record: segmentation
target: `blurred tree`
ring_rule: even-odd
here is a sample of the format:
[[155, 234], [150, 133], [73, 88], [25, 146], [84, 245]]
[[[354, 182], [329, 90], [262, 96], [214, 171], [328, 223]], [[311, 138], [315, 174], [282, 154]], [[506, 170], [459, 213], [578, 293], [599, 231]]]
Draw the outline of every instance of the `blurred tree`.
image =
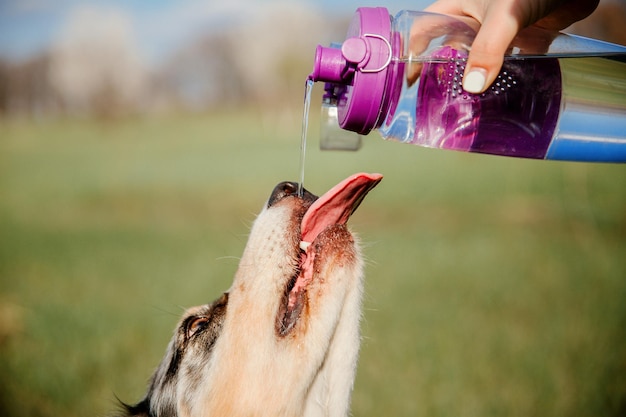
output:
[[58, 94], [66, 111], [72, 114], [92, 114], [102, 118], [108, 118], [138, 110], [143, 103], [147, 80], [147, 74], [141, 62], [139, 49], [135, 41], [131, 23], [126, 15], [113, 9], [105, 10], [84, 5], [72, 14], [64, 31], [52, 49], [49, 76], [50, 83]]
[[6, 116], [8, 111], [9, 91], [9, 79], [11, 71], [9, 62], [3, 59], [0, 59], [0, 117]]
[[[0, 60], [0, 116], [23, 115], [55, 115], [60, 114], [94, 116], [105, 119], [136, 112], [201, 110], [224, 106], [255, 105], [265, 112], [269, 109], [301, 109], [304, 80], [311, 70], [316, 45], [344, 39], [348, 23], [344, 17], [322, 15], [303, 2], [279, 3], [269, 3], [252, 19], [234, 24], [225, 24], [219, 28], [210, 27], [172, 52], [162, 61], [148, 69], [142, 60], [142, 52], [137, 43], [130, 18], [122, 10], [82, 5], [71, 15], [63, 31], [49, 50], [20, 62]], [[622, 0], [603, 0], [597, 10], [588, 18], [568, 28], [569, 32], [626, 45], [626, 3]]]

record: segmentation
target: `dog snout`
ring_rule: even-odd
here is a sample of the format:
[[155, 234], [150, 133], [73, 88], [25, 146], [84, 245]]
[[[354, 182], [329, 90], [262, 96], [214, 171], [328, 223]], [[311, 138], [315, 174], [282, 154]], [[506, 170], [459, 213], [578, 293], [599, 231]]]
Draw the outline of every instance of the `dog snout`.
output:
[[[299, 184], [295, 182], [286, 181], [280, 183], [276, 186], [272, 192], [268, 201], [267, 206], [270, 207], [283, 199], [287, 197], [298, 197], [298, 192]], [[303, 187], [301, 198], [306, 202], [311, 203], [317, 199], [317, 197], [305, 189]]]

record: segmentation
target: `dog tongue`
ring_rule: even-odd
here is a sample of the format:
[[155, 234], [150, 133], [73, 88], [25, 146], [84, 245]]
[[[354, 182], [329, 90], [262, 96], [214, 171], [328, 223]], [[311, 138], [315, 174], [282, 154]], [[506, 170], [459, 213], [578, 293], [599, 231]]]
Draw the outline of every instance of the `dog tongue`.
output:
[[324, 229], [330, 225], [339, 224], [345, 224], [348, 220], [350, 216], [357, 208], [367, 193], [377, 185], [382, 179], [382, 174], [376, 174], [358, 173], [347, 178], [335, 186], [314, 202], [310, 207], [305, 214], [301, 224], [301, 240], [307, 242], [312, 242]]

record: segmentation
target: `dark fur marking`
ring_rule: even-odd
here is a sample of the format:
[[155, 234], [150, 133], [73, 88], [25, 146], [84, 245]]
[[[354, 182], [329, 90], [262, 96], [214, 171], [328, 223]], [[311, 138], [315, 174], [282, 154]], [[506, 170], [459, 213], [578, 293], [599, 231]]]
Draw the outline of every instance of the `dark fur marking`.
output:
[[[148, 392], [142, 401], [134, 405], [121, 403], [122, 416], [129, 417], [176, 417], [176, 399], [172, 398], [170, 402], [160, 404], [156, 415], [152, 411], [152, 396], [157, 391], [166, 389], [168, 385], [174, 382], [179, 372], [187, 350], [194, 344], [201, 346], [204, 352], [209, 356], [216, 341], [221, 333], [228, 302], [228, 293], [225, 293], [211, 304], [204, 307], [200, 314], [191, 315], [182, 319], [175, 332], [165, 357], [158, 369], [153, 374]], [[197, 318], [204, 318], [208, 320], [190, 334], [190, 327]]]

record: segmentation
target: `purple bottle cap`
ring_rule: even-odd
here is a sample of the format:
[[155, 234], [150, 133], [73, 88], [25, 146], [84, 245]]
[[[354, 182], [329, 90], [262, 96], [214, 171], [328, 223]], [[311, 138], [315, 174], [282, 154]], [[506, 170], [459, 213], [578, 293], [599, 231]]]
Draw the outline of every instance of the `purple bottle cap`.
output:
[[345, 87], [337, 101], [338, 113], [338, 122], [341, 128], [365, 134], [380, 125], [380, 118], [383, 114], [384, 101], [388, 76], [393, 55], [391, 40], [391, 18], [386, 8], [378, 7], [374, 8], [358, 8], [352, 20], [346, 38], [340, 49], [317, 46], [313, 71], [308, 78], [314, 81], [321, 81]]

